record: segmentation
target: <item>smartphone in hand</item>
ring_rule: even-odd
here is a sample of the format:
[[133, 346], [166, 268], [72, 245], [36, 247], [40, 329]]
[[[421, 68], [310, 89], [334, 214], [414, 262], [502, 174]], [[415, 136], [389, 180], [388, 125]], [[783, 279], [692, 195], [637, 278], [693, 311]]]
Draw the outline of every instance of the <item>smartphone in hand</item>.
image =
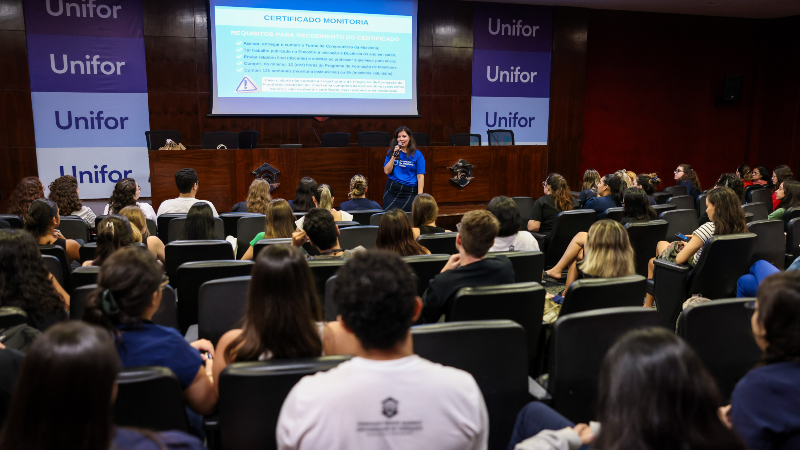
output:
[[681, 233], [676, 233], [675, 236], [681, 240], [685, 242], [689, 242], [690, 240], [689, 238]]

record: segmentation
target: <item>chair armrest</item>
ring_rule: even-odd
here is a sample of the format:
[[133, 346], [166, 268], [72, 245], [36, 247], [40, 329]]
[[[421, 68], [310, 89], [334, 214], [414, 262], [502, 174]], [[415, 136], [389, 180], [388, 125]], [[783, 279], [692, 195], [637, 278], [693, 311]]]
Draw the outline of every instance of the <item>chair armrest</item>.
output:
[[681, 310], [682, 305], [686, 298], [688, 275], [691, 269], [689, 266], [682, 265], [662, 260], [656, 259], [654, 263], [654, 274], [653, 278], [655, 289], [655, 299], [662, 326], [674, 331], [676, 327], [676, 321]]
[[210, 450], [222, 450], [219, 422], [219, 412], [204, 417], [203, 422], [203, 429], [205, 430], [206, 436], [207, 448]]
[[552, 396], [548, 393], [546, 389], [539, 384], [532, 378], [528, 377], [529, 392], [536, 400], [548, 405], [552, 405]]
[[689, 266], [681, 264], [674, 263], [663, 259], [654, 259], [654, 267], [659, 267], [673, 271], [679, 273], [687, 273], [692, 269]]

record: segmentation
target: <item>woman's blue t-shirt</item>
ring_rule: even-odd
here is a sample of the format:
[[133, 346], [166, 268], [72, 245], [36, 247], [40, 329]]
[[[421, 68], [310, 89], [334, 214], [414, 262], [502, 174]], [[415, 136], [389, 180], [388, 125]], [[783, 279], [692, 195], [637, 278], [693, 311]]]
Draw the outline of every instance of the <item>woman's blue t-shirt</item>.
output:
[[357, 198], [346, 201], [341, 204], [339, 209], [345, 211], [369, 210], [374, 209], [381, 209], [381, 207], [378, 203], [366, 198]]
[[[417, 175], [425, 174], [425, 160], [422, 152], [417, 149], [414, 153], [413, 157], [409, 159], [408, 155], [403, 152], [395, 159], [393, 171], [389, 175], [389, 179], [398, 183], [410, 186], [418, 186]], [[384, 166], [388, 163], [391, 158], [391, 152], [385, 157]]]

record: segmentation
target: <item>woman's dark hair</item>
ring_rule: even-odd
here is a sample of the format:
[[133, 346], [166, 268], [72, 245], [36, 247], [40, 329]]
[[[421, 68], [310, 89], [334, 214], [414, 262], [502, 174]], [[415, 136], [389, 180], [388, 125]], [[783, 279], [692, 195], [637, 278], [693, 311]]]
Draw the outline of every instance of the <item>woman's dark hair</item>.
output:
[[434, 198], [429, 194], [423, 193], [416, 196], [412, 203], [412, 216], [413, 226], [418, 228], [432, 222], [435, 222], [438, 216], [438, 206]]
[[623, 195], [623, 199], [624, 217], [629, 217], [636, 220], [654, 220], [657, 218], [657, 214], [650, 204], [649, 199], [646, 193], [643, 189], [634, 187], [626, 190]]
[[715, 208], [712, 220], [714, 224], [714, 235], [722, 235], [744, 233], [748, 233], [745, 214], [740, 201], [736, 194], [732, 189], [725, 187], [717, 187], [709, 191], [706, 198]]
[[800, 271], [787, 271], [783, 273], [777, 273], [765, 278], [758, 288], [757, 299], [757, 319], [764, 329], [767, 346], [762, 356], [762, 364], [769, 364], [783, 362], [800, 361], [800, 328], [798, 324], [800, 320]]
[[783, 208], [787, 210], [792, 207], [800, 206], [800, 182], [792, 180], [787, 180], [782, 183], [783, 184], [784, 196], [780, 201], [779, 208]]
[[103, 327], [119, 337], [120, 333], [117, 327], [121, 325], [135, 326], [141, 323], [140, 317], [152, 304], [153, 296], [159, 289], [164, 277], [162, 267], [150, 252], [137, 247], [128, 247], [116, 251], [101, 265], [97, 280], [97, 288], [89, 295], [83, 314], [83, 320]]
[[135, 242], [135, 240], [130, 222], [125, 216], [115, 214], [105, 217], [97, 226], [97, 243], [96, 258], [91, 264], [98, 266], [103, 264], [111, 254], [120, 249]]
[[793, 174], [791, 170], [788, 166], [784, 165], [780, 165], [775, 168], [773, 172], [775, 173], [777, 180], [776, 186], [780, 185], [784, 181], [793, 179]]
[[723, 173], [720, 178], [716, 184], [717, 187], [727, 187], [733, 190], [735, 194], [739, 197], [741, 203], [744, 199], [744, 182], [736, 174], [732, 173]]
[[561, 212], [573, 209], [573, 203], [569, 187], [564, 177], [557, 173], [550, 173], [546, 179], [545, 182], [550, 188], [554, 203], [557, 211]]
[[518, 207], [515, 201], [505, 196], [499, 196], [492, 199], [487, 206], [487, 210], [491, 212], [498, 220], [500, 224], [499, 231], [497, 237], [506, 237], [516, 235], [520, 230], [522, 222], [522, 218]]
[[376, 247], [383, 250], [392, 251], [402, 256], [407, 256], [429, 254], [426, 248], [421, 245], [413, 238], [412, 225], [405, 212], [396, 208], [385, 213], [381, 218], [376, 243]]
[[54, 325], [32, 343], [28, 348], [20, 370], [17, 383], [0, 439], [0, 446], [5, 450], [68, 450], [111, 449], [114, 430], [112, 407], [112, 393], [121, 365], [113, 340], [104, 330], [78, 321], [71, 321]]
[[7, 213], [19, 216], [24, 219], [26, 217], [30, 205], [34, 200], [44, 198], [44, 188], [40, 180], [36, 177], [25, 177], [20, 181], [11, 195], [8, 202]]
[[745, 446], [735, 433], [724, 425], [718, 416], [717, 409], [722, 403], [716, 383], [689, 345], [673, 333], [663, 328], [649, 328], [627, 332], [605, 355], [600, 373], [597, 406], [597, 420], [602, 423], [602, 429], [591, 444], [593, 449], [602, 450], [645, 449], [652, 450], [682, 449], [703, 450], [745, 450]]
[[25, 218], [25, 230], [32, 234], [37, 239], [48, 234], [53, 218], [59, 217], [59, 210], [55, 202], [49, 199], [41, 198], [31, 202]]
[[750, 167], [748, 164], [741, 164], [741, 165], [737, 167], [737, 172], [741, 179], [746, 182], [748, 181], [752, 181], [752, 175]]
[[187, 217], [182, 230], [181, 235], [181, 240], [211, 240], [218, 239], [216, 232], [213, 213], [211, 207], [205, 202], [195, 202], [187, 213]]
[[292, 202], [292, 207], [295, 212], [307, 212], [316, 207], [312, 199], [318, 188], [317, 182], [313, 178], [305, 177], [300, 180], [297, 189], [295, 198]]
[[636, 180], [636, 184], [643, 189], [648, 196], [653, 195], [655, 189], [655, 185], [661, 184], [661, 179], [657, 177], [657, 173], [653, 173], [649, 174], [641, 174], [637, 175]]
[[48, 197], [57, 204], [60, 211], [63, 211], [66, 216], [80, 210], [83, 206], [78, 194], [78, 183], [76, 178], [70, 175], [64, 175], [53, 181], [49, 186], [50, 193]]
[[[759, 174], [761, 180], [765, 180], [765, 181], [769, 179], [769, 172], [767, 168], [762, 165], [758, 165], [753, 168], [753, 171], [754, 171], [758, 170]], [[753, 172], [751, 172], [751, 178], [752, 176]]]
[[115, 187], [109, 200], [109, 214], [117, 214], [124, 208], [128, 206], [136, 206], [136, 202], [135, 197], [137, 189], [135, 180], [131, 178], [125, 178], [116, 183]]
[[42, 259], [36, 239], [28, 233], [22, 230], [10, 229], [1, 229], [0, 234], [0, 306], [17, 306], [28, 312], [44, 316], [63, 314], [66, 305], [50, 280], [50, 274]]
[[225, 359], [230, 363], [236, 361], [255, 361], [267, 351], [273, 359], [284, 358], [318, 357], [322, 354], [323, 346], [317, 323], [322, 321], [322, 308], [316, 293], [315, 282], [305, 257], [295, 248], [285, 245], [271, 245], [260, 252], [256, 260], [249, 289], [247, 308], [242, 333], [232, 341], [226, 350]]
[[609, 187], [610, 195], [614, 201], [617, 206], [622, 206], [622, 197], [626, 189], [625, 181], [620, 177], [614, 174], [610, 174], [603, 177], [603, 182]]
[[401, 126], [396, 129], [393, 135], [393, 139], [390, 144], [389, 151], [387, 154], [391, 154], [398, 142], [398, 136], [401, 131], [405, 131], [409, 138], [406, 148], [407, 155], [409, 159], [413, 157], [416, 150], [417, 150], [416, 143], [411, 130], [406, 126]]
[[686, 180], [691, 182], [692, 186], [698, 191], [702, 191], [698, 176], [691, 166], [687, 164], [679, 164], [678, 166], [683, 170], [683, 174], [679, 180], [682, 181]]

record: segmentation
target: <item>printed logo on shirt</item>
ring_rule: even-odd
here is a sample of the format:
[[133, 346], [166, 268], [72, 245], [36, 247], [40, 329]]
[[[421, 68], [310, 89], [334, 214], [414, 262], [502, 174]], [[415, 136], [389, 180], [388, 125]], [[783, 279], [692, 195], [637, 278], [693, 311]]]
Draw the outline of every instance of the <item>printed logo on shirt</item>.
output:
[[399, 160], [395, 160], [395, 165], [397, 165], [401, 167], [414, 167], [415, 165], [415, 161], [402, 160], [398, 161]]
[[[366, 436], [374, 437], [393, 436], [410, 436], [423, 431], [422, 420], [416, 420], [406, 421], [400, 420], [378, 420], [374, 421], [359, 421], [357, 424], [357, 433], [366, 433]], [[399, 413], [399, 401], [390, 396], [381, 402], [381, 412], [386, 418], [391, 419]]]
[[392, 418], [394, 416], [398, 413], [398, 408], [399, 402], [390, 397], [382, 401], [382, 414], [388, 418]]

